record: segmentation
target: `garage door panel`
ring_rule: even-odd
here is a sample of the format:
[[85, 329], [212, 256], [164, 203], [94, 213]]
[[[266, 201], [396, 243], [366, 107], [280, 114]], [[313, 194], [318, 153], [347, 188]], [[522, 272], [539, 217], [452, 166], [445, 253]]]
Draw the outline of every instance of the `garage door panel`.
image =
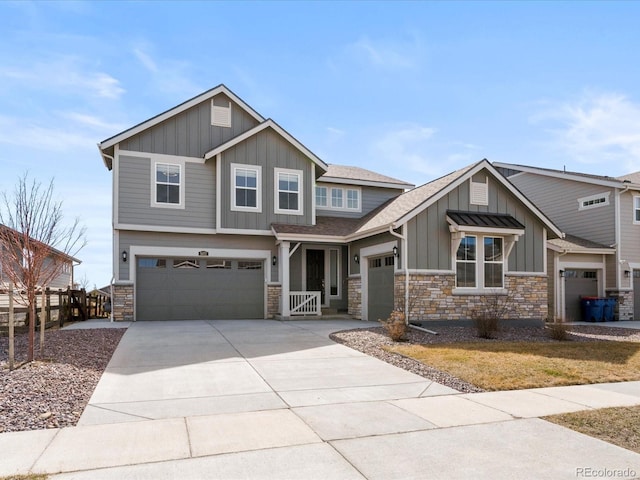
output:
[[[248, 318], [264, 318], [264, 272], [261, 262], [250, 262], [210, 259], [166, 259], [166, 268], [148, 268], [155, 263], [146, 260], [138, 264], [136, 292], [137, 319], [143, 320], [233, 319]], [[239, 265], [247, 265], [260, 268], [239, 270]], [[208, 264], [220, 268], [206, 268]]]
[[373, 321], [388, 318], [394, 306], [394, 256], [386, 256], [384, 257], [379, 257], [369, 260], [368, 277], [368, 285], [367, 289], [368, 295], [368, 319]]
[[565, 320], [570, 321], [578, 321], [582, 320], [581, 301], [581, 297], [598, 296], [598, 288], [597, 271], [591, 270], [567, 269], [565, 272]]

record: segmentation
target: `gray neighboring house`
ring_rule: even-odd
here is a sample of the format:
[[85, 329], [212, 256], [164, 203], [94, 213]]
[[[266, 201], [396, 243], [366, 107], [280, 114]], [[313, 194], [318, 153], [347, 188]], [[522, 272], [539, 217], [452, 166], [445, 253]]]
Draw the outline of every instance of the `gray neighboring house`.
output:
[[561, 237], [560, 230], [485, 159], [420, 187], [361, 168], [326, 164], [274, 121], [263, 117], [222, 84], [190, 100], [98, 144], [101, 156], [113, 176], [113, 316], [115, 320], [147, 320], [279, 318], [343, 311], [362, 319], [386, 318], [394, 308], [411, 309], [411, 320], [466, 319], [487, 294], [513, 294], [519, 305], [514, 317], [539, 319], [547, 317], [547, 239]]
[[618, 298], [616, 320], [640, 320], [640, 172], [620, 177], [611, 177], [504, 163], [494, 163], [495, 167], [542, 210], [548, 217], [566, 233], [566, 238], [549, 241], [548, 271], [553, 273], [549, 276], [549, 309], [556, 318], [571, 321], [580, 319], [580, 297], [585, 296], [612, 296]]

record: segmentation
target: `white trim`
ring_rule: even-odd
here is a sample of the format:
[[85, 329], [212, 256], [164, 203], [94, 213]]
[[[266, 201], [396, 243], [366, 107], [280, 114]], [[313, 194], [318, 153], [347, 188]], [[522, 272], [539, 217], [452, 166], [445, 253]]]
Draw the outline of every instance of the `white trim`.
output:
[[[418, 269], [407, 269], [408, 273], [410, 274], [433, 275], [455, 275], [455, 270], [440, 270]], [[404, 275], [405, 271], [404, 270], [400, 270], [395, 274], [400, 275]]]
[[208, 257], [213, 258], [226, 258], [264, 260], [264, 282], [265, 286], [264, 297], [264, 315], [266, 319], [268, 303], [266, 287], [271, 278], [271, 262], [272, 250], [256, 250], [234, 249], [186, 247], [163, 247], [151, 246], [129, 245], [129, 279], [134, 285], [134, 303], [133, 307], [134, 315], [134, 321], [136, 320], [137, 310], [136, 300], [137, 298], [137, 283], [136, 278], [137, 256], [144, 256], [171, 257], [199, 257], [199, 252], [204, 251], [208, 252]]
[[559, 260], [559, 270], [570, 269], [605, 269], [605, 264], [598, 262], [583, 262], [569, 261], [565, 261]]
[[114, 152], [112, 168], [113, 181], [112, 188], [112, 223], [117, 224], [119, 220], [119, 194], [118, 196], [120, 180], [119, 176], [120, 174], [119, 146], [117, 144], [114, 148]]
[[633, 184], [624, 183], [621, 181], [613, 179], [611, 180], [601, 180], [581, 175], [577, 175], [572, 173], [559, 171], [554, 171], [527, 166], [498, 162], [494, 162], [494, 167], [507, 169], [536, 174], [544, 176], [569, 180], [585, 183], [617, 188], [623, 188], [626, 186], [632, 187]]
[[348, 243], [345, 239], [347, 237], [337, 236], [325, 236], [308, 234], [282, 233], [275, 233], [273, 230], [268, 233], [274, 236], [280, 241], [301, 242], [331, 243]]
[[615, 224], [615, 230], [616, 262], [615, 269], [616, 287], [621, 289], [622, 285], [621, 264], [621, 204], [620, 206], [621, 198], [621, 191], [616, 189], [614, 198], [615, 200], [614, 206]]
[[456, 287], [452, 289], [452, 296], [478, 295], [508, 295], [508, 289], [504, 288], [495, 288], [497, 287], [483, 289], [477, 288], [464, 288]]
[[[588, 210], [604, 206], [608, 206], [610, 203], [609, 199], [611, 191], [591, 195], [583, 197], [577, 199], [578, 205], [578, 211]], [[604, 199], [602, 202], [589, 205], [585, 206], [583, 203], [597, 200]]]
[[[360, 262], [359, 261], [361, 280], [361, 314], [362, 320], [368, 320], [368, 257], [377, 256], [392, 253], [393, 251], [393, 247], [398, 245], [397, 240], [367, 247], [361, 248], [359, 252]], [[394, 268], [394, 273], [397, 266], [397, 262], [393, 261], [396, 265]]]
[[121, 259], [120, 256], [120, 238], [119, 231], [113, 228], [112, 235], [112, 259], [113, 277], [115, 281], [120, 281], [120, 274], [119, 263]]
[[[457, 251], [461, 242], [458, 243], [458, 248], [452, 252], [451, 264], [456, 267], [455, 270], [457, 273], [457, 263], [475, 263], [475, 286], [471, 287], [457, 287], [457, 275], [456, 273], [455, 284], [452, 290], [452, 293], [474, 291], [487, 293], [498, 290], [506, 289], [505, 282], [505, 278], [508, 268], [508, 264], [507, 260], [509, 253], [507, 249], [510, 242], [509, 238], [504, 236], [491, 234], [485, 235], [478, 234], [476, 235], [465, 235], [463, 238], [475, 237], [476, 241], [475, 261], [463, 260], [457, 261]], [[485, 238], [500, 238], [502, 245], [502, 261], [486, 261], [485, 254], [484, 242]], [[502, 287], [487, 287], [484, 285], [485, 281], [485, 268], [487, 264], [497, 265], [502, 264]], [[511, 241], [512, 245], [515, 242]]]
[[[304, 174], [303, 170], [299, 170], [274, 167], [274, 214], [287, 215], [297, 215], [299, 216], [304, 215]], [[297, 193], [298, 197], [298, 208], [295, 210], [281, 209], [279, 203], [279, 195], [280, 191], [279, 184], [279, 177], [281, 174], [288, 175], [294, 175], [298, 177], [298, 189]], [[295, 193], [291, 191], [284, 191], [288, 193]]]
[[[317, 206], [316, 209], [324, 211], [332, 211], [349, 212], [362, 213], [362, 190], [360, 187], [351, 185], [352, 186], [347, 185], [343, 187], [338, 187], [325, 184], [317, 184], [314, 189], [314, 201], [316, 197], [316, 188], [318, 187], [327, 189], [327, 206]], [[333, 189], [342, 191], [342, 197], [343, 203], [342, 207], [334, 207], [332, 204], [332, 195], [331, 193]], [[348, 208], [348, 193], [350, 190], [358, 192], [358, 208]]]
[[336, 177], [322, 176], [318, 179], [323, 183], [327, 183], [351, 185], [367, 186], [383, 188], [396, 189], [403, 191], [410, 189], [415, 188], [414, 184], [405, 183], [399, 184], [386, 182], [366, 181], [368, 180], [348, 179]]
[[506, 277], [528, 277], [539, 276], [546, 277], [549, 275], [545, 272], [517, 272], [515, 271], [511, 272], [507, 271], [504, 275]]
[[122, 156], [132, 157], [137, 158], [152, 159], [152, 158], [161, 163], [173, 163], [177, 162], [188, 163], [205, 164], [206, 162], [202, 157], [194, 157], [175, 155], [171, 155], [154, 153], [125, 150], [119, 150], [119, 154]]
[[263, 122], [264, 118], [238, 97], [224, 85], [219, 85], [163, 113], [145, 121], [106, 140], [98, 145], [101, 150], [109, 148], [137, 134], [187, 110], [203, 102], [216, 96], [221, 93], [223, 93], [242, 108], [251, 116], [259, 122]]
[[[151, 173], [151, 191], [150, 208], [185, 209], [186, 172], [185, 163], [178, 159], [172, 163], [168, 163], [163, 161], [157, 161], [154, 154], [150, 157]], [[179, 204], [171, 203], [157, 202], [157, 171], [158, 165], [175, 166], [179, 167]]]
[[222, 167], [221, 154], [216, 156], [216, 191], [215, 195], [216, 209], [216, 229], [220, 229], [222, 225], [222, 177]]
[[205, 153], [204, 158], [209, 159], [216, 155], [225, 151], [230, 148], [260, 132], [270, 127], [271, 128], [325, 171], [327, 170], [328, 166], [318, 157], [271, 119], [267, 119], [267, 120], [253, 128], [241, 134]]
[[548, 241], [546, 243], [546, 248], [555, 252], [566, 254], [601, 254], [606, 255], [615, 253], [615, 248], [600, 248], [584, 247], [580, 247], [569, 249], [564, 249]]
[[[488, 227], [466, 226], [459, 226], [454, 223], [450, 225], [450, 232], [452, 233], [456, 232], [473, 233], [480, 233], [490, 235], [506, 236], [511, 235], [519, 236], [524, 235], [526, 229], [514, 229], [506, 228]], [[447, 215], [447, 219], [449, 222], [449, 218]]]
[[[341, 279], [342, 269], [342, 253], [341, 248], [335, 246], [304, 244], [301, 250], [301, 279], [302, 291], [307, 291], [307, 250], [322, 250], [324, 253], [324, 294], [325, 302], [321, 305], [326, 308], [330, 307], [331, 300], [339, 300], [343, 298], [343, 291]], [[337, 258], [338, 280], [338, 295], [331, 295], [330, 274], [330, 253], [333, 249], [338, 252]]]
[[[234, 163], [230, 163], [230, 210], [232, 211], [258, 213], [262, 213], [262, 200], [263, 194], [262, 171], [262, 165], [251, 165]], [[244, 206], [240, 206], [236, 205], [236, 170], [244, 170], [256, 172], [256, 207]]]
[[317, 224], [316, 211], [316, 199], [315, 195], [316, 179], [316, 165], [312, 163], [311, 167], [312, 183], [312, 193], [311, 197], [312, 207], [311, 212], [312, 216], [312, 220], [311, 224], [315, 226]]
[[[633, 215], [632, 220], [634, 225], [639, 225], [640, 221], [636, 219], [636, 210], [640, 210], [640, 195], [633, 195], [632, 198], [632, 211]], [[636, 200], [637, 202], [638, 200], [639, 204], [637, 207], [636, 205]]]
[[219, 231], [214, 228], [181, 227], [173, 226], [152, 225], [134, 224], [115, 224], [113, 228], [117, 230], [130, 231], [159, 232], [168, 233], [183, 233], [202, 234], [209, 235], [219, 233]]
[[547, 265], [548, 261], [547, 242], [547, 231], [545, 227], [543, 227], [543, 270], [546, 275], [548, 269]]
[[270, 230], [245, 229], [229, 228], [219, 228], [216, 233], [223, 234], [246, 235], [271, 236], [273, 236], [273, 232]]

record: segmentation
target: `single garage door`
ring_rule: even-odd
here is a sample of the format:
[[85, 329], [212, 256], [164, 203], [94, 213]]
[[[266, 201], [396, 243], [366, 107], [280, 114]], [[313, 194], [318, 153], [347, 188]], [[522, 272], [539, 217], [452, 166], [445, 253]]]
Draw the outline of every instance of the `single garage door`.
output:
[[565, 274], [565, 320], [570, 321], [581, 321], [582, 317], [580, 301], [582, 297], [590, 296], [594, 297], [598, 297], [598, 283], [596, 270], [566, 269]]
[[256, 260], [181, 258], [137, 258], [136, 297], [137, 320], [188, 320], [211, 319], [247, 319], [264, 318], [264, 261]]
[[634, 269], [633, 272], [633, 278], [634, 300], [634, 320], [640, 320], [640, 270]]
[[394, 255], [369, 258], [368, 269], [368, 285], [367, 289], [368, 295], [368, 320], [374, 321], [388, 318], [394, 307]]

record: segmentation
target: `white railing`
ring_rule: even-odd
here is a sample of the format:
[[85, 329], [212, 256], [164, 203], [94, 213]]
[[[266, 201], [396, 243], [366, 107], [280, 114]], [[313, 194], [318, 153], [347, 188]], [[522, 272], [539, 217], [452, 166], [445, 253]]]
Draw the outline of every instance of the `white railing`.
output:
[[312, 315], [321, 316], [321, 292], [290, 292], [289, 296], [290, 310], [290, 316], [299, 315]]

